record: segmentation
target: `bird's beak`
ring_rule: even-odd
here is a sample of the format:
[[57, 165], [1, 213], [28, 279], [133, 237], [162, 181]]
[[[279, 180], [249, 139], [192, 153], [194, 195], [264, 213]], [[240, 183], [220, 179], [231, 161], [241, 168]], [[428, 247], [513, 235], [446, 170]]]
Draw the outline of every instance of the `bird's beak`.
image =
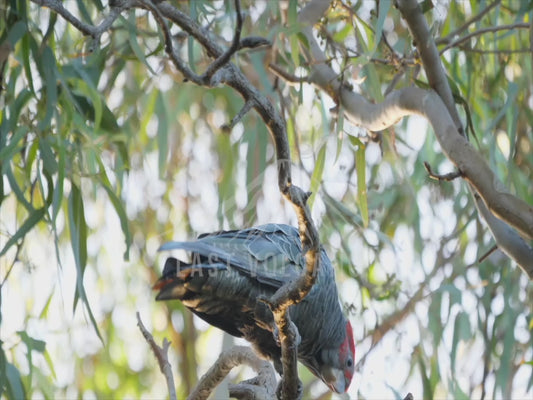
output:
[[344, 375], [344, 371], [340, 369], [336, 368], [326, 367], [319, 368], [316, 363], [312, 362], [310, 363], [306, 363], [306, 366], [318, 377], [326, 384], [331, 391], [338, 393], [344, 393], [348, 389], [349, 383], [346, 379]]
[[331, 390], [337, 393], [344, 393], [347, 388], [347, 384], [344, 375], [344, 371], [340, 369], [335, 368], [331, 368], [326, 375], [324, 373], [323, 380]]

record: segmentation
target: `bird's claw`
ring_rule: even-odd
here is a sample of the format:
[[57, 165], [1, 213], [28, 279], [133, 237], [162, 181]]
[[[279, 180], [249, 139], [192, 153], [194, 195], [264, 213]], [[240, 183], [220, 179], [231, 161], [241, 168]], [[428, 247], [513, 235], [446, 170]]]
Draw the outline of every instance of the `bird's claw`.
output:
[[[278, 384], [276, 391], [276, 398], [278, 399], [282, 399], [283, 397], [283, 378]], [[299, 400], [302, 399], [303, 391], [303, 386], [302, 382], [298, 379], [298, 383], [297, 394], [295, 400]]]

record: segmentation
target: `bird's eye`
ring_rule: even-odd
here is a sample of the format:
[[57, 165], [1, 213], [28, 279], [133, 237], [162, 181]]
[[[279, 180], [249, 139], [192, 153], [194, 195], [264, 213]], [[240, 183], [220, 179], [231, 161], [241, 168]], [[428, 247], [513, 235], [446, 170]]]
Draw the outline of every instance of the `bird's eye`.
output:
[[346, 362], [346, 366], [349, 368], [351, 368], [353, 366], [353, 362], [352, 359], [348, 359]]

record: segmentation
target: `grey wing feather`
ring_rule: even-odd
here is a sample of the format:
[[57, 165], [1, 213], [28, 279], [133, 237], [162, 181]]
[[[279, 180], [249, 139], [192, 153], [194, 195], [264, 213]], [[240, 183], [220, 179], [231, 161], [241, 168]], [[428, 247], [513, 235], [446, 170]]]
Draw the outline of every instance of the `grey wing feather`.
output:
[[287, 225], [269, 224], [254, 228], [238, 231], [224, 231], [201, 236], [194, 242], [170, 242], [163, 245], [159, 250], [164, 251], [176, 249], [183, 249], [207, 258], [207, 262], [215, 262], [224, 263], [236, 269], [245, 275], [261, 283], [277, 288], [281, 286], [288, 280], [292, 279], [299, 274], [303, 266], [303, 261], [298, 231], [294, 228]]

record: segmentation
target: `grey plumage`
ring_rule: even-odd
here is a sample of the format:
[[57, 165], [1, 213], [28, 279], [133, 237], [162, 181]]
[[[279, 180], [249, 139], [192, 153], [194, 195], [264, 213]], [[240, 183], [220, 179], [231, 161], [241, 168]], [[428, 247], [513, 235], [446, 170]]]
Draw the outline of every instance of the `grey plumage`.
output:
[[[191, 261], [186, 263], [171, 257], [166, 262], [162, 277], [154, 287], [160, 290], [157, 300], [178, 299], [195, 314], [209, 323], [237, 337], [243, 337], [252, 343], [257, 351], [266, 357], [273, 360], [277, 370], [281, 373], [280, 350], [273, 336], [274, 325], [271, 313], [263, 303], [256, 301], [260, 295], [270, 296], [286, 282], [297, 277], [306, 266], [297, 229], [286, 225], [269, 224], [238, 231], [224, 231], [201, 235], [195, 242], [168, 242], [160, 250], [182, 249], [191, 253]], [[333, 268], [323, 248], [320, 253], [320, 265], [315, 285], [302, 302], [290, 308], [290, 316], [298, 328], [301, 338], [298, 350], [298, 359], [335, 391], [345, 391], [353, 373], [353, 339], [351, 335], [351, 327], [343, 315], [339, 304]], [[339, 382], [339, 378], [325, 377], [323, 369], [330, 366], [344, 370], [344, 382]]]

